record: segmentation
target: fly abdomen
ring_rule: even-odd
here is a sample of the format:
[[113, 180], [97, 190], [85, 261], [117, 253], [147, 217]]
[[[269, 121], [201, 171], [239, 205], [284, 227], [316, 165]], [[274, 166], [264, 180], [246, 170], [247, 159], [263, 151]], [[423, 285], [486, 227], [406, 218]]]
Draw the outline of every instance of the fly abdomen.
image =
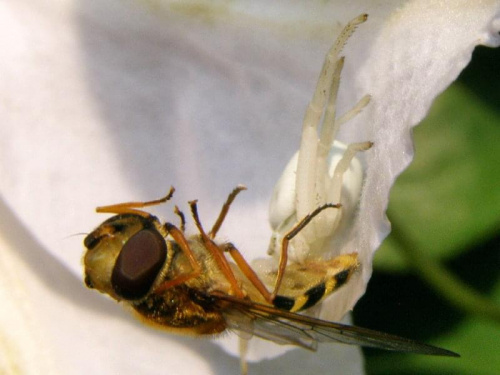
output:
[[[356, 261], [344, 264], [345, 267], [337, 268], [331, 277], [327, 274], [331, 273], [331, 268], [328, 267], [330, 271], [326, 270], [326, 275], [322, 281], [307, 289], [303, 293], [293, 296], [277, 295], [273, 301], [273, 304], [276, 308], [292, 312], [298, 312], [309, 308], [315, 305], [342, 286], [347, 283], [351, 276], [360, 265]], [[356, 259], [355, 256], [351, 258]]]

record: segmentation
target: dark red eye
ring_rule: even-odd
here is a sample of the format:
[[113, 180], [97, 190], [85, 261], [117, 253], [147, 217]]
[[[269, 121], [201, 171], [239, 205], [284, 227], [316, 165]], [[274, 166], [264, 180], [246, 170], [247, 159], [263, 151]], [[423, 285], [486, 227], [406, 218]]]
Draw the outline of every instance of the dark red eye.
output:
[[118, 257], [113, 270], [111, 280], [112, 286], [117, 295], [125, 299], [130, 300], [140, 299], [146, 295], [151, 288], [166, 259], [166, 242], [159, 232], [153, 229], [143, 229], [131, 237], [124, 245]]

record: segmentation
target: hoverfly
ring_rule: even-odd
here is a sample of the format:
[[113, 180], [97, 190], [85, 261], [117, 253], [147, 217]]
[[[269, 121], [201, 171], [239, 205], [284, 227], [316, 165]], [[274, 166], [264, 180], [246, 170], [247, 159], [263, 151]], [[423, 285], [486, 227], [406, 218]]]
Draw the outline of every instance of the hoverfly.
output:
[[[456, 353], [396, 336], [371, 330], [313, 318], [298, 313], [315, 305], [347, 283], [353, 274], [362, 267], [356, 253], [344, 254], [326, 260], [319, 256], [328, 241], [338, 231], [341, 218], [349, 215], [345, 198], [341, 196], [344, 175], [352, 165], [356, 153], [373, 147], [371, 141], [344, 146], [341, 160], [333, 168], [330, 153], [339, 126], [358, 114], [371, 99], [367, 94], [345, 115], [335, 119], [335, 103], [343, 61], [338, 55], [357, 25], [366, 21], [368, 15], [361, 15], [349, 22], [327, 55], [315, 92], [304, 119], [301, 148], [296, 158], [292, 158], [277, 186], [271, 207], [271, 221], [273, 232], [269, 253], [279, 255], [276, 269], [257, 274], [232, 243], [216, 241], [216, 236], [234, 199], [246, 187], [238, 186], [230, 193], [210, 231], [205, 231], [198, 216], [197, 201], [189, 202], [192, 216], [199, 234], [185, 235], [185, 216], [176, 206], [174, 211], [180, 219], [180, 226], [161, 222], [143, 208], [163, 203], [172, 198], [174, 188], [162, 199], [145, 202], [130, 202], [96, 208], [96, 212], [117, 214], [104, 222], [84, 239], [86, 252], [84, 256], [85, 284], [130, 307], [134, 314], [145, 323], [177, 333], [204, 336], [213, 336], [228, 330], [237, 331], [272, 341], [278, 344], [289, 344], [315, 351], [319, 342], [336, 342], [404, 352], [457, 357]], [[318, 140], [317, 133], [323, 112], [321, 135]], [[292, 262], [288, 262], [289, 246], [292, 254]], [[293, 239], [302, 246], [289, 245]]]
[[[196, 335], [216, 335], [228, 330], [242, 331], [281, 344], [289, 344], [315, 351], [318, 342], [337, 342], [398, 351], [447, 356], [458, 356], [453, 352], [392, 335], [366, 329], [318, 319], [298, 314], [301, 311], [313, 306], [348, 282], [351, 276], [360, 266], [356, 253], [343, 255], [328, 261], [309, 261], [304, 264], [290, 264], [272, 293], [231, 242], [216, 242], [216, 236], [236, 195], [246, 187], [238, 186], [231, 192], [211, 230], [207, 233], [202, 226], [197, 212], [197, 201], [188, 202], [199, 234], [185, 236], [185, 215], [175, 206], [175, 211], [180, 219], [180, 226], [167, 222], [163, 224], [155, 217], [141, 208], [166, 202], [173, 196], [174, 188], [160, 200], [124, 203], [96, 208], [97, 212], [117, 214], [101, 224], [83, 240], [86, 250], [84, 257], [85, 284], [127, 305], [143, 322], [178, 333]], [[323, 210], [336, 209], [338, 205], [329, 204], [320, 207], [304, 218], [283, 238], [282, 251], [286, 250], [289, 241]], [[225, 258], [228, 253], [234, 263]]]

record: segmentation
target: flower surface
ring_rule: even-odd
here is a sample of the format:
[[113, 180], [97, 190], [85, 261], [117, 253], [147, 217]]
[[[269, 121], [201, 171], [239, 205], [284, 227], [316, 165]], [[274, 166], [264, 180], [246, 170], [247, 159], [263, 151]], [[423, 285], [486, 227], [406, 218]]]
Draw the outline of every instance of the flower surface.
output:
[[[373, 101], [359, 116], [343, 126], [338, 137], [345, 142], [372, 141], [376, 144], [366, 157], [366, 178], [352, 232], [357, 235], [343, 243], [343, 252], [359, 251], [364, 266], [358, 282], [325, 303], [320, 314], [324, 319], [340, 319], [362, 295], [370, 276], [373, 253], [390, 230], [385, 214], [391, 185], [413, 159], [411, 128], [423, 119], [435, 97], [445, 89], [466, 65], [476, 44], [499, 45], [499, 1], [396, 1], [379, 4], [358, 1], [346, 8], [342, 2], [309, 2], [305, 5], [284, 1], [272, 5], [216, 2], [200, 3], [109, 1], [19, 1], [0, 4], [2, 59], [0, 63], [1, 104], [0, 151], [1, 236], [5, 251], [0, 252], [0, 290], [7, 307], [0, 309], [1, 366], [30, 374], [46, 368], [45, 373], [193, 373], [237, 373], [238, 362], [210, 341], [171, 336], [141, 326], [111, 301], [84, 289], [81, 282], [82, 234], [106, 218], [93, 212], [95, 206], [134, 200], [146, 200], [162, 197], [172, 184], [177, 190], [174, 203], [187, 212], [187, 200], [198, 199], [201, 219], [209, 227], [230, 190], [240, 182], [250, 188], [236, 200], [221, 232], [250, 259], [264, 256], [271, 233], [267, 220], [268, 202], [274, 184], [288, 160], [298, 148], [303, 112], [311, 96], [324, 55], [343, 24], [360, 13], [369, 13], [370, 20], [357, 30], [344, 49], [346, 58], [337, 105], [341, 114], [367, 93]], [[324, 346], [316, 356], [299, 350], [255, 365], [255, 373], [300, 366], [316, 372], [339, 366], [343, 373], [363, 373], [359, 349]], [[272, 358], [281, 348], [260, 342], [250, 353], [251, 359]], [[154, 209], [161, 218], [176, 220], [170, 204]]]

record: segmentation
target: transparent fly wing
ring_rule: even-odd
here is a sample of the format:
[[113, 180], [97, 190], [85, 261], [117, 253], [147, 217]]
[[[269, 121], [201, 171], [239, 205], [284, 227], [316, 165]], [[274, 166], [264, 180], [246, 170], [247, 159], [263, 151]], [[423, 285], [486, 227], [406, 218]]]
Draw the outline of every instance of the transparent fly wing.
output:
[[241, 326], [236, 322], [243, 320], [248, 322], [249, 317], [252, 321], [252, 325], [245, 324], [243, 329], [252, 330], [253, 335], [281, 344], [293, 344], [311, 350], [316, 350], [317, 342], [335, 342], [394, 351], [431, 355], [458, 357], [459, 355], [448, 350], [417, 342], [412, 340], [364, 328], [326, 321], [280, 310], [273, 307], [248, 301], [225, 295], [219, 295], [215, 297], [228, 304], [223, 308], [227, 320], [228, 328], [240, 330]]
[[[224, 313], [224, 315], [227, 324], [227, 328], [234, 332], [242, 339], [246, 340], [250, 340], [254, 335], [254, 320], [252, 316], [248, 314], [243, 314], [238, 310], [230, 309]], [[273, 342], [274, 340], [269, 339]]]
[[[268, 340], [280, 345], [295, 345], [313, 351], [317, 350], [317, 341], [311, 336], [307, 334], [307, 327], [301, 327], [299, 323], [294, 324], [290, 324], [283, 321], [277, 321], [271, 316], [260, 316], [249, 310], [235, 306], [224, 313], [228, 328], [236, 332], [240, 337], [243, 330], [246, 335], [256, 336], [263, 339]], [[246, 324], [250, 318], [252, 324]], [[245, 323], [241, 324], [242, 320]]]

